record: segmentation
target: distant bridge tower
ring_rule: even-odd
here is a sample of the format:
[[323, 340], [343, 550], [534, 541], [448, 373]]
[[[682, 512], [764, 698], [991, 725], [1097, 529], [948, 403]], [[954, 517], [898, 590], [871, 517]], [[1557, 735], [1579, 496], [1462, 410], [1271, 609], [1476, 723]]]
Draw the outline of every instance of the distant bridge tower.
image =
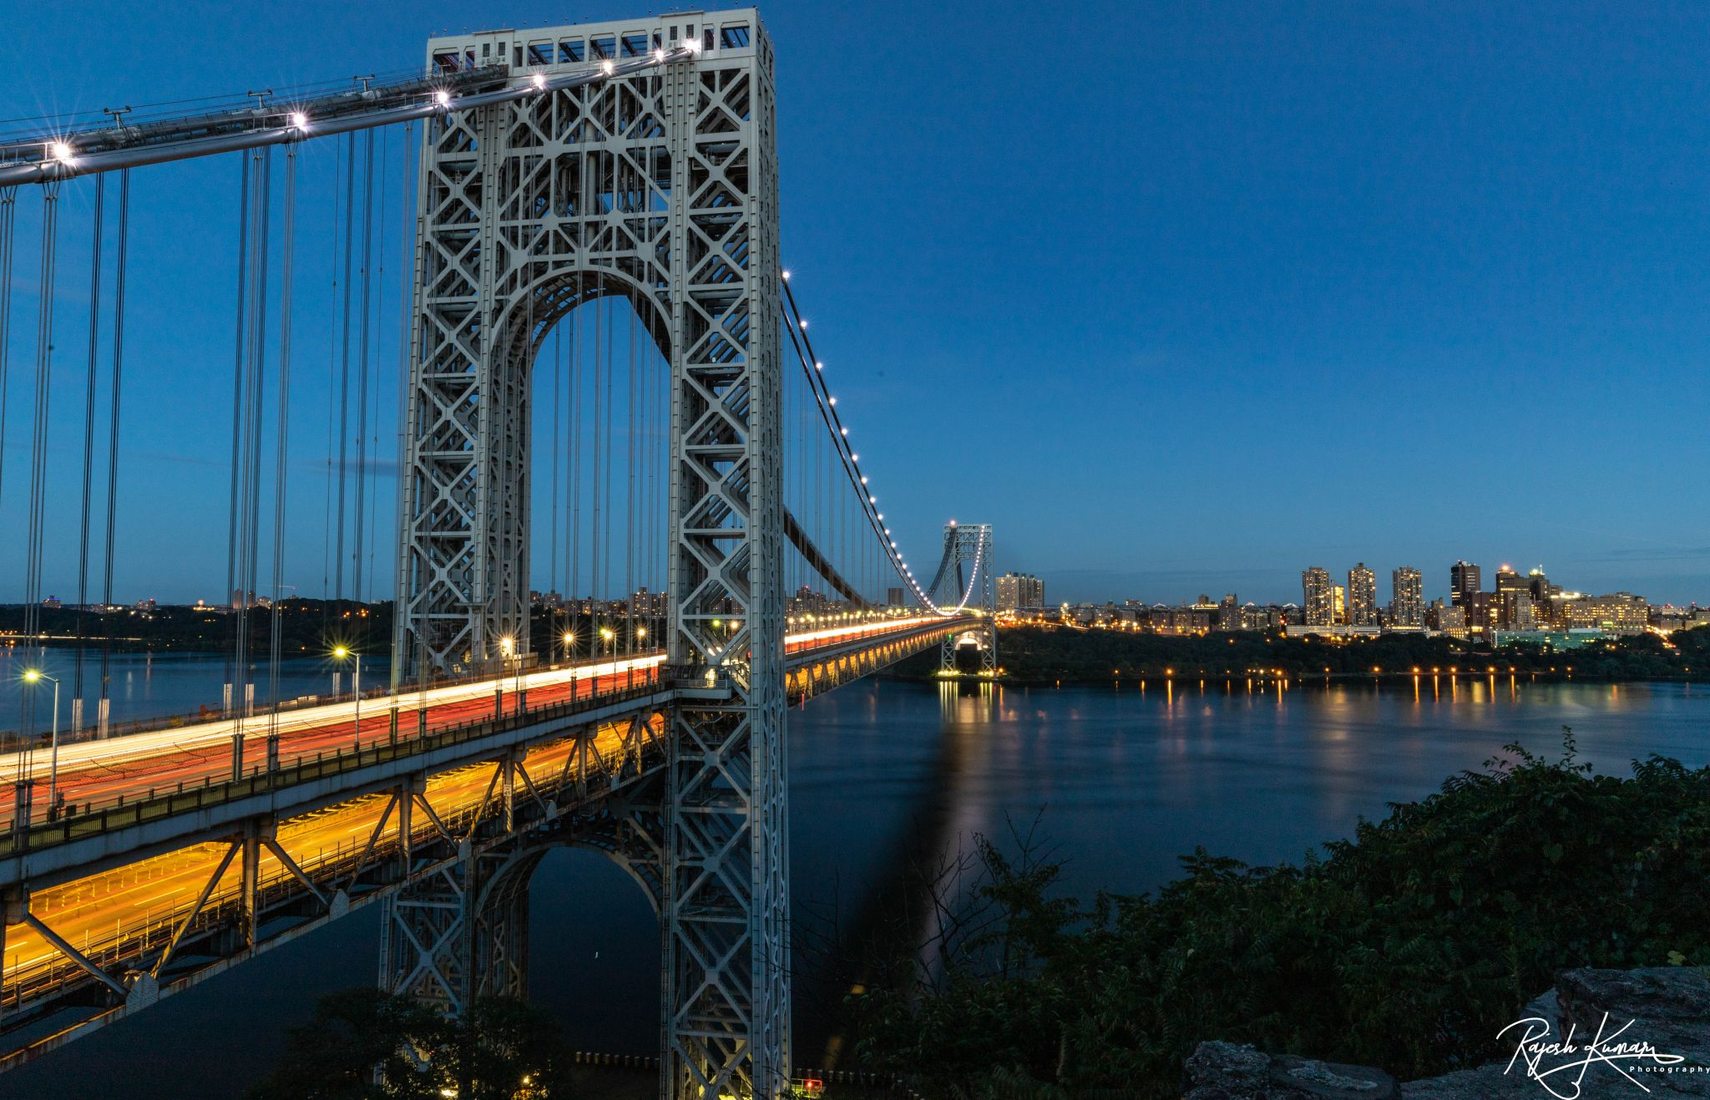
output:
[[[667, 679], [725, 697], [675, 707], [658, 803], [635, 815], [633, 828], [656, 831], [664, 952], [662, 1092], [672, 1097], [779, 1096], [789, 1075], [790, 1019], [784, 717], [779, 229], [772, 46], [753, 9], [434, 38], [428, 61], [442, 72], [497, 66], [514, 80], [615, 66], [610, 80], [443, 114], [428, 124], [421, 165], [414, 309], [406, 412], [394, 667], [404, 676], [486, 669], [529, 646], [529, 373], [551, 327], [578, 305], [612, 294], [629, 300], [671, 366]], [[393, 985], [443, 969], [432, 957], [460, 944], [465, 971], [483, 969], [483, 957], [517, 966], [522, 930], [498, 927], [517, 910], [511, 879], [472, 864], [456, 879], [434, 876], [445, 898], [407, 895], [392, 905], [393, 940], [416, 952], [386, 964]], [[515, 988], [516, 976], [464, 973], [451, 985], [466, 991]], [[625, 62], [658, 54], [670, 63], [630, 73]], [[451, 925], [427, 918], [460, 905]], [[491, 893], [500, 908], [471, 908]], [[740, 623], [733, 637], [714, 625]]]
[[978, 648], [982, 674], [995, 675], [997, 667], [997, 643], [992, 572], [993, 542], [991, 524], [959, 524], [952, 519], [945, 527], [943, 556], [927, 594], [939, 607], [972, 610], [983, 614], [979, 624], [958, 634], [945, 636], [940, 647], [940, 672], [958, 671], [956, 655], [959, 648], [970, 643]]

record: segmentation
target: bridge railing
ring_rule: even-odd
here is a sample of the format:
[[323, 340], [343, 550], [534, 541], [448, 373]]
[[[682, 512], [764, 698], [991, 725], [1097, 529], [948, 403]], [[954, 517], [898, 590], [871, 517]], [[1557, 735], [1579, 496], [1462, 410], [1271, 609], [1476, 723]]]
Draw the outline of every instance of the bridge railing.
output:
[[207, 775], [201, 785], [178, 784], [163, 793], [152, 788], [145, 796], [127, 801], [122, 793], [109, 803], [81, 803], [56, 820], [36, 822], [0, 837], [0, 858], [62, 844], [176, 815], [245, 799], [415, 755], [419, 755], [615, 703], [648, 697], [662, 690], [649, 668], [623, 685], [558, 702], [514, 710], [503, 715], [472, 720], [362, 746], [358, 744], [329, 753], [317, 751], [316, 755], [272, 770], [259, 763], [243, 777], [218, 781]]
[[[402, 702], [422, 694], [511, 678], [512, 672], [496, 678], [490, 671], [476, 671], [427, 681], [400, 684], [396, 690], [384, 683], [360, 691], [303, 695], [281, 700], [276, 708], [272, 703], [259, 704], [245, 719], [260, 721], [274, 713], [284, 715], [319, 707], [353, 702], [359, 697], [364, 702], [385, 698]], [[197, 724], [238, 719], [238, 712], [203, 706], [198, 711], [159, 715], [108, 724], [106, 739], [179, 728]], [[27, 737], [13, 729], [0, 730], [0, 754], [49, 747], [50, 733], [41, 731]], [[607, 664], [614, 658], [606, 656], [521, 669], [521, 676]], [[58, 741], [62, 746], [100, 739], [100, 726], [87, 723], [79, 728], [61, 728]], [[662, 655], [662, 649], [648, 648], [618, 655], [622, 660], [641, 660]]]

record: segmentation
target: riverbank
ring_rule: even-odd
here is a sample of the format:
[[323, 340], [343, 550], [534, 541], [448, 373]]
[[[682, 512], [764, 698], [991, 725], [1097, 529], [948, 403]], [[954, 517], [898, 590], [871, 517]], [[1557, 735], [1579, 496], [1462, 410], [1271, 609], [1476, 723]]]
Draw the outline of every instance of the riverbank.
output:
[[[997, 648], [1003, 682], [1036, 685], [1148, 682], [1399, 681], [1417, 678], [1462, 679], [1521, 676], [1534, 680], [1617, 682], [1710, 682], [1710, 627], [1678, 632], [1666, 638], [1649, 633], [1608, 639], [1559, 652], [1524, 643], [1496, 648], [1450, 638], [1397, 634], [1351, 640], [1285, 637], [1279, 632], [1239, 632], [1181, 636], [1029, 624], [1000, 625]], [[927, 680], [937, 677], [938, 655], [935, 650], [898, 664], [893, 673], [903, 679]]]

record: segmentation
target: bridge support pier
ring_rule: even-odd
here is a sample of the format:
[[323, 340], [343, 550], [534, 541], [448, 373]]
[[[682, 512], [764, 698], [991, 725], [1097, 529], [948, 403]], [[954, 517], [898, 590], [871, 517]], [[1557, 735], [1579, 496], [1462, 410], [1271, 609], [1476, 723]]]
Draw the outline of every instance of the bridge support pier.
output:
[[490, 996], [521, 998], [527, 994], [528, 882], [545, 849], [520, 852], [508, 849], [479, 854], [468, 851], [450, 864], [408, 885], [384, 903], [380, 985], [387, 992], [414, 997], [454, 1016], [463, 1016], [479, 998]]

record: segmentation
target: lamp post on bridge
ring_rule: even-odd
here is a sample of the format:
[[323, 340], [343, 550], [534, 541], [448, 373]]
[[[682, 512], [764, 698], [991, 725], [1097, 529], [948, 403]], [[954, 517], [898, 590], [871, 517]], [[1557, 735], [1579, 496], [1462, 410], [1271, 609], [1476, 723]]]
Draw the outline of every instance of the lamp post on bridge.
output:
[[355, 715], [353, 723], [353, 739], [359, 740], [360, 734], [360, 653], [355, 652], [349, 647], [343, 644], [339, 644], [331, 651], [334, 659], [341, 662], [347, 659], [354, 658], [353, 678], [353, 696], [355, 711]]
[[39, 669], [28, 669], [23, 674], [24, 681], [33, 685], [44, 680], [53, 683], [52, 721], [51, 725], [50, 772], [48, 819], [53, 821], [58, 815], [57, 764], [59, 741], [58, 714], [59, 703], [60, 681]]

